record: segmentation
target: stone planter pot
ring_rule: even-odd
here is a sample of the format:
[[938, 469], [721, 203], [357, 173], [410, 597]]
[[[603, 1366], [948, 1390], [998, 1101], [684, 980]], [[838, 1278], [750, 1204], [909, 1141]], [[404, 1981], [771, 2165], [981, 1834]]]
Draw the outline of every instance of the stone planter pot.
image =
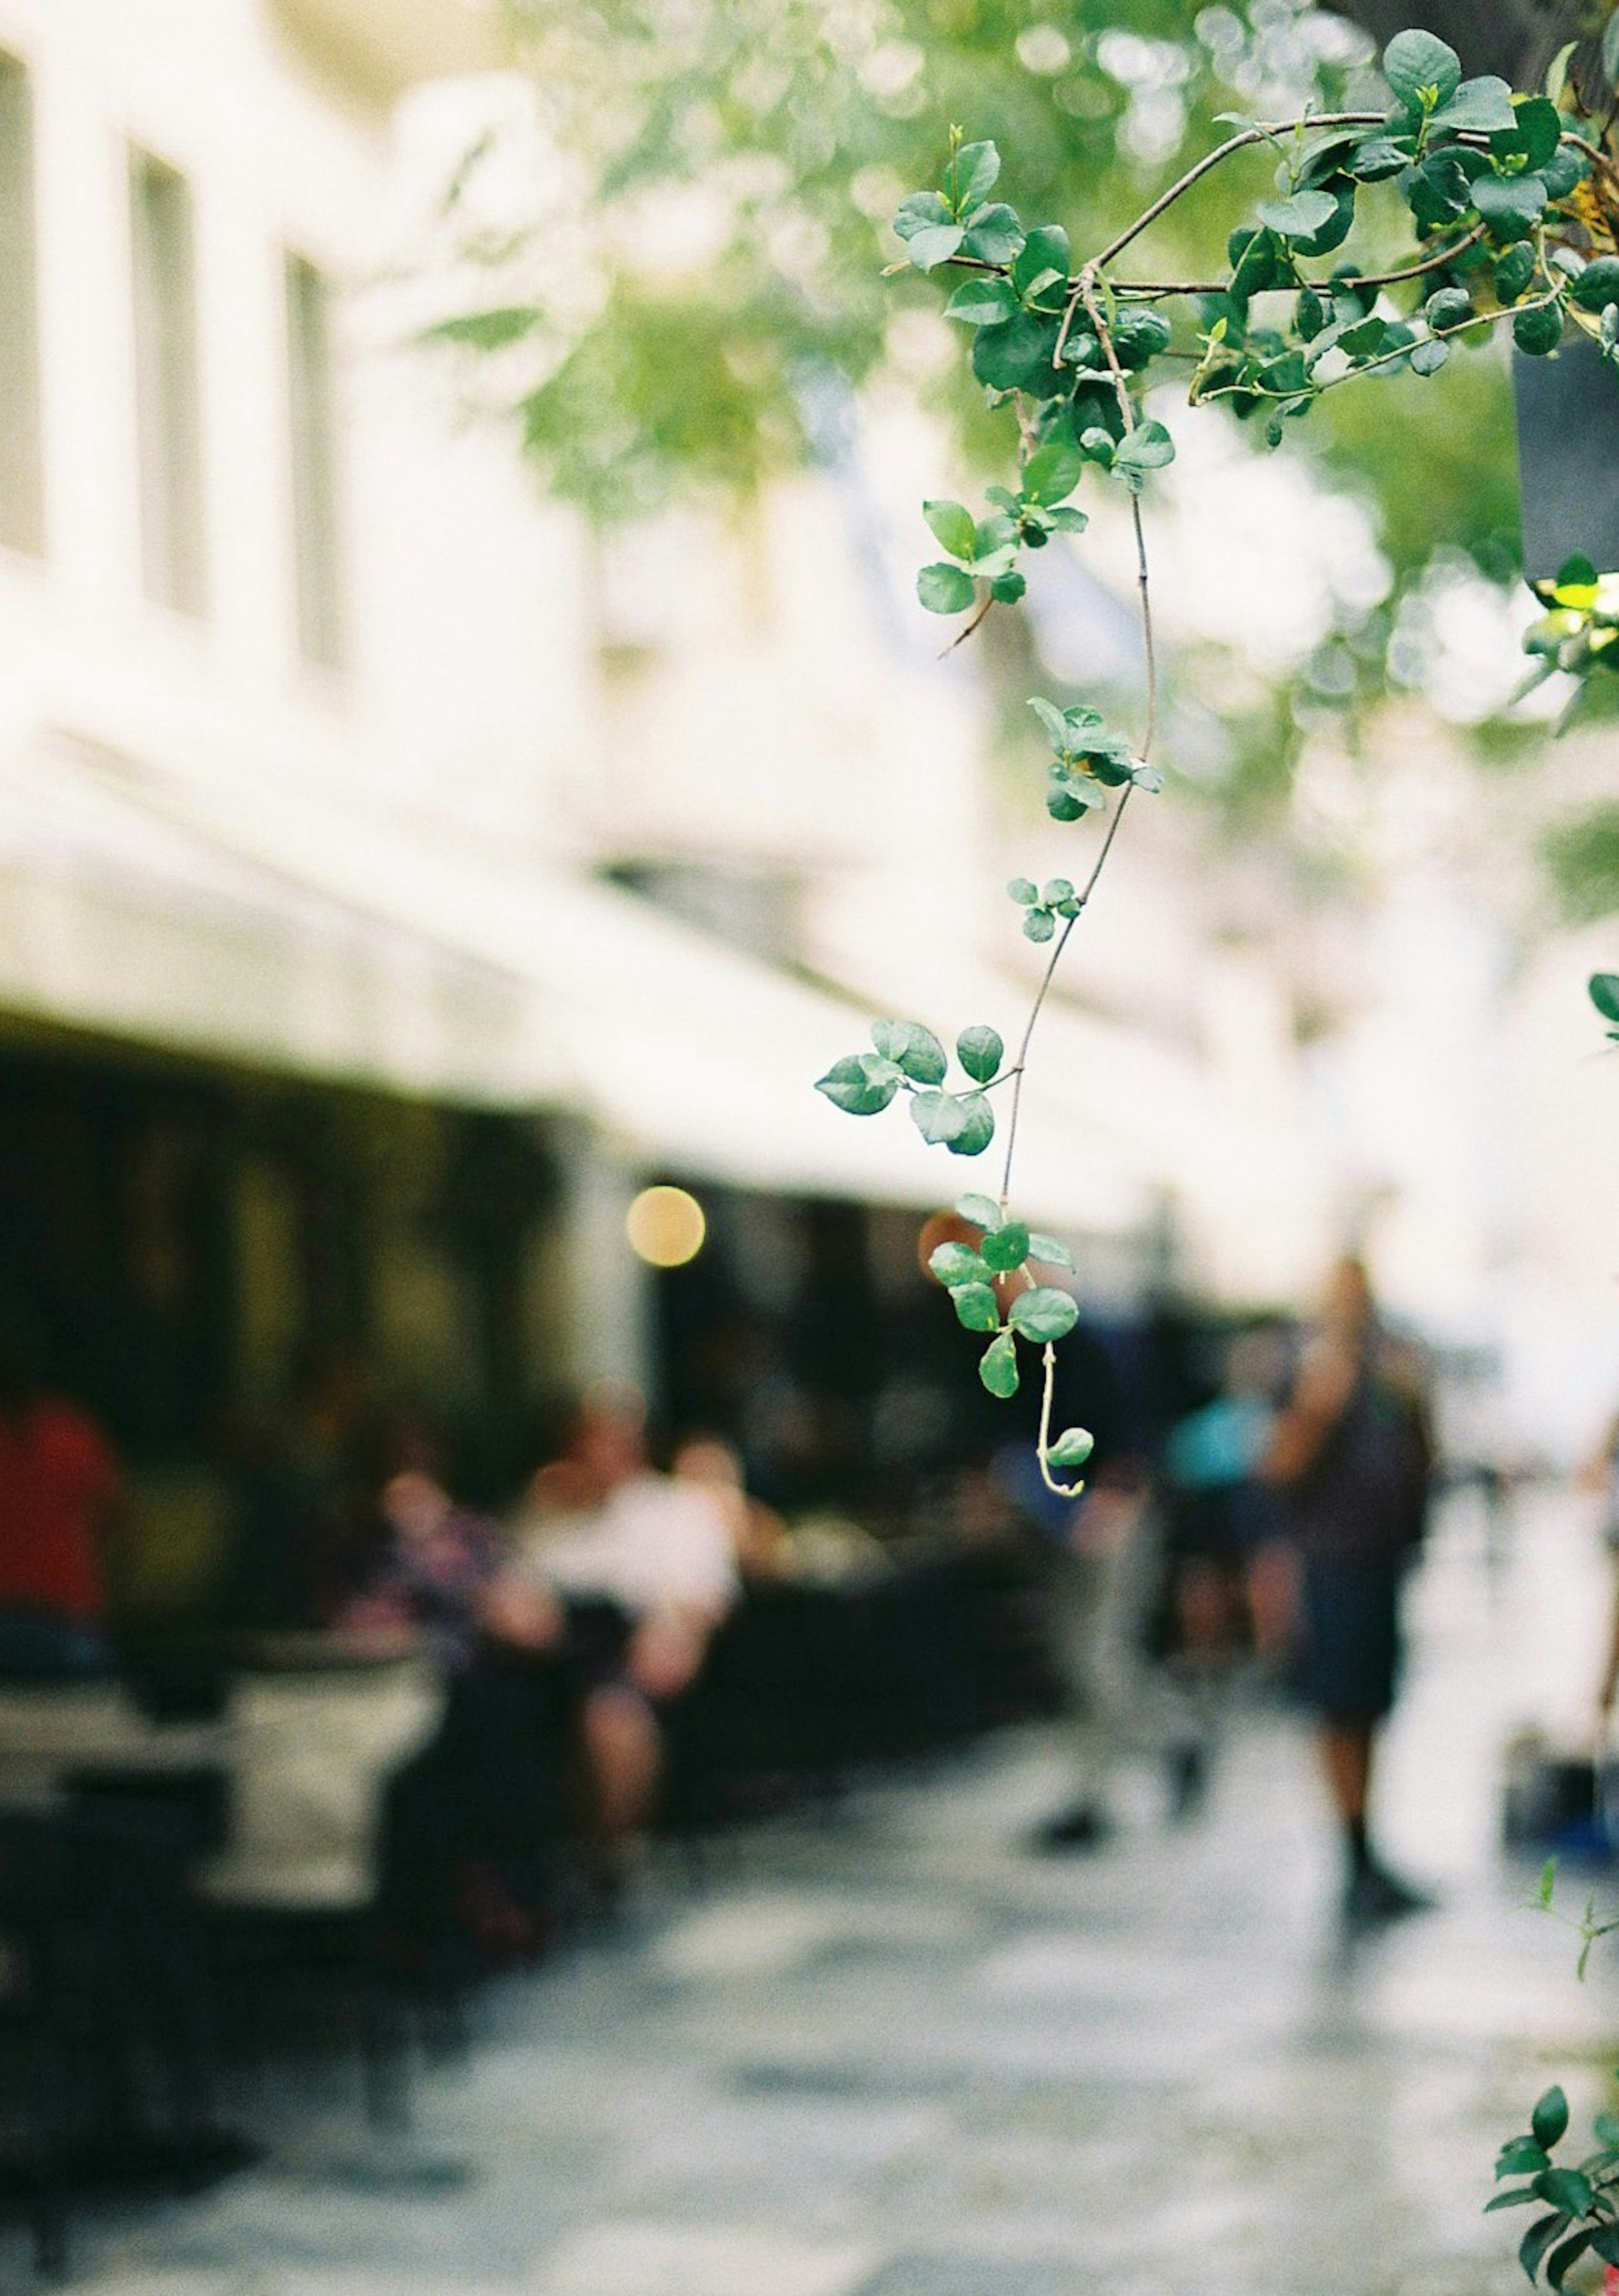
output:
[[1525, 578], [1533, 585], [1549, 581], [1570, 556], [1584, 555], [1599, 572], [1619, 572], [1619, 372], [1588, 339], [1574, 336], [1554, 357], [1538, 358], [1514, 352], [1513, 371]]

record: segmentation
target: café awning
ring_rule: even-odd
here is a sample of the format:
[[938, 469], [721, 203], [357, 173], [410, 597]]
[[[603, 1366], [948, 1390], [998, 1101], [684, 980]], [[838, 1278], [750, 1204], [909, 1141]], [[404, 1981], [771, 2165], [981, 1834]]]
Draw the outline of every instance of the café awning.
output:
[[[302, 1073], [487, 1106], [573, 1111], [589, 1119], [632, 1163], [751, 1187], [930, 1208], [982, 1179], [982, 1168], [925, 1146], [899, 1111], [867, 1121], [842, 1116], [810, 1088], [831, 1061], [867, 1042], [870, 1008], [727, 947], [628, 892], [514, 850], [248, 775], [228, 782], [166, 772], [89, 740], [62, 732], [0, 774], [0, 997], [12, 1008], [76, 1026]], [[1032, 1116], [1019, 1198], [1038, 1218], [1082, 1234], [1117, 1234], [1148, 1224], [1154, 1198], [1116, 1139], [1096, 1134], [1081, 1150]]]

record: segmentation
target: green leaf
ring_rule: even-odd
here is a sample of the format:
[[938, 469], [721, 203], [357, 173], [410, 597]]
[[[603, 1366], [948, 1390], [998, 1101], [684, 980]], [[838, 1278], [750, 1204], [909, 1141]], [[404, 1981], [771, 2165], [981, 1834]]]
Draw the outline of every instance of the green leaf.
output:
[[1546, 2151], [1529, 2135], [1508, 2140], [1497, 2158], [1494, 2172], [1497, 2177], [1516, 2175], [1535, 2175], [1552, 2165]]
[[1009, 1220], [984, 1238], [981, 1255], [991, 1268], [1001, 1274], [1010, 1273], [1023, 1263], [1030, 1253], [1030, 1231], [1023, 1221]]
[[1586, 265], [1574, 280], [1569, 291], [1573, 299], [1583, 309], [1595, 312], [1619, 299], [1619, 257], [1600, 256]]
[[980, 1024], [963, 1029], [957, 1040], [957, 1057], [963, 1070], [978, 1084], [987, 1083], [998, 1073], [1004, 1054], [1004, 1041], [993, 1028]]
[[1338, 204], [1331, 194], [1319, 191], [1300, 191], [1286, 198], [1262, 203], [1256, 210], [1262, 224], [1283, 237], [1294, 239], [1309, 237], [1335, 217]]
[[1077, 533], [1084, 531], [1089, 522], [1087, 513], [1072, 505], [1062, 505], [1052, 509], [1045, 513], [1047, 524], [1055, 531]]
[[1564, 319], [1560, 304], [1530, 304], [1515, 311], [1512, 325], [1514, 341], [1519, 350], [1529, 357], [1547, 357], [1557, 349], [1563, 339]]
[[919, 1091], [910, 1099], [909, 1111], [912, 1119], [924, 1140], [930, 1144], [949, 1144], [960, 1133], [963, 1121], [960, 1102], [956, 1095], [935, 1089]]
[[1011, 1306], [1008, 1316], [1012, 1325], [1022, 1336], [1039, 1344], [1057, 1341], [1073, 1329], [1079, 1316], [1077, 1304], [1069, 1293], [1055, 1287], [1039, 1286], [1020, 1294]]
[[1494, 264], [1493, 283], [1498, 299], [1505, 305], [1517, 300], [1527, 289], [1535, 271], [1535, 254], [1532, 245], [1521, 241], [1508, 249]]
[[1070, 730], [1063, 712], [1047, 699], [1036, 696], [1029, 698], [1028, 706], [1033, 710], [1046, 732], [1054, 750], [1060, 755], [1071, 749]]
[[977, 1253], [960, 1241], [948, 1241], [939, 1245], [930, 1255], [928, 1266], [939, 1281], [949, 1288], [986, 1282], [990, 1271]]
[[1113, 330], [1115, 351], [1126, 369], [1141, 369], [1170, 345], [1172, 331], [1169, 322], [1161, 313], [1148, 308], [1127, 307], [1116, 318]]
[[1472, 296], [1465, 287], [1449, 286], [1441, 288], [1429, 297], [1423, 308], [1423, 316], [1430, 326], [1436, 329], [1446, 329], [1467, 324], [1474, 316]]
[[861, 1116], [875, 1114], [887, 1107], [900, 1086], [900, 1073], [892, 1063], [874, 1054], [863, 1054], [840, 1060], [814, 1087], [845, 1112]]
[[1061, 1241], [1044, 1232], [1031, 1231], [1030, 1236], [1029, 1257], [1031, 1261], [1048, 1266], [1056, 1266], [1072, 1270], [1075, 1264], [1071, 1251]]
[[1141, 472], [1162, 468], [1172, 462], [1175, 455], [1173, 440], [1163, 422], [1149, 419], [1130, 430], [1115, 449], [1115, 467]]
[[1554, 2167], [1538, 2173], [1533, 2180], [1534, 2190], [1547, 2203], [1572, 2217], [1581, 2216], [1590, 2209], [1594, 2194], [1590, 2180], [1576, 2169]]
[[972, 577], [958, 564], [938, 562], [923, 568], [917, 575], [917, 596], [924, 608], [935, 614], [953, 614], [973, 606], [976, 594]]
[[1537, 1894], [1539, 1906], [1543, 1910], [1549, 1909], [1553, 1902], [1557, 1874], [1557, 1861], [1554, 1857], [1545, 1860], [1539, 1880]]
[[1041, 944], [1049, 942], [1055, 935], [1056, 924], [1050, 912], [1040, 906], [1027, 908], [1023, 914], [1022, 928], [1025, 937], [1033, 943]]
[[982, 201], [999, 176], [1001, 161], [996, 144], [989, 140], [963, 145], [954, 156], [953, 171], [959, 208], [963, 212]]
[[924, 273], [931, 272], [962, 250], [965, 235], [961, 226], [952, 224], [918, 231], [911, 234], [907, 242], [908, 257], [914, 267]]
[[1619, 1024], [1619, 973], [1596, 973], [1591, 976], [1588, 984], [1588, 992], [1591, 1002], [1600, 1014], [1609, 1021]]
[[977, 209], [967, 221], [962, 251], [980, 261], [999, 266], [1011, 261], [1023, 243], [1023, 234], [1020, 221], [1013, 209], [1003, 203], [993, 203]]
[[949, 1064], [943, 1046], [933, 1033], [920, 1024], [908, 1021], [876, 1023], [872, 1034], [878, 1052], [892, 1062], [912, 1081], [928, 1086], [942, 1083]]
[[1539, 222], [1547, 204], [1546, 186], [1538, 176], [1525, 174], [1508, 176], [1485, 176], [1472, 185], [1472, 202], [1492, 236], [1499, 241], [1525, 238]]
[[1020, 539], [1015, 521], [1005, 512], [997, 512], [974, 524], [973, 553], [975, 570], [982, 568], [985, 562], [997, 554], [1015, 551]]
[[1547, 2258], [1544, 2267], [1549, 2285], [1555, 2290], [1562, 2290], [1567, 2271], [1592, 2244], [1592, 2234], [1588, 2230], [1580, 2230], [1555, 2248]]
[[1607, 2224], [1593, 2228], [1591, 2241], [1593, 2251], [1607, 2264], [1619, 2264], [1619, 2224]]
[[1609, 2148], [1619, 2148], [1619, 2115], [1604, 2110], [1597, 2113], [1594, 2121], [1594, 2131], [1600, 2143]]
[[1531, 2185], [1524, 2185], [1495, 2194], [1485, 2205], [1483, 2212], [1490, 2213], [1513, 2207], [1535, 2204], [1539, 2198]]
[[1520, 2243], [1518, 2252], [1519, 2261], [1533, 2284], [1545, 2254], [1567, 2229], [1569, 2220], [1566, 2213], [1555, 2213], [1538, 2219], [1531, 2226]]
[[982, 1383], [990, 1394], [1001, 1399], [1008, 1399], [1016, 1393], [1019, 1383], [1015, 1342], [1010, 1332], [1002, 1332], [991, 1342], [980, 1361], [979, 1376]]
[[991, 596], [998, 602], [1007, 603], [1015, 603], [1024, 595], [1027, 586], [1026, 578], [1021, 571], [1008, 570], [993, 576], [990, 584]]
[[1388, 324], [1382, 317], [1373, 314], [1344, 330], [1337, 338], [1337, 346], [1352, 358], [1360, 359], [1377, 357], [1387, 348]]
[[1583, 154], [1564, 144], [1538, 171], [1547, 188], [1549, 202], [1565, 201], [1577, 185], [1590, 171], [1590, 163]]
[[945, 308], [943, 316], [975, 326], [1001, 323], [1010, 317], [1018, 308], [1015, 292], [1006, 279], [997, 276], [986, 276], [969, 280], [957, 289]]
[[997, 390], [1023, 390], [1042, 398], [1053, 398], [1064, 387], [1063, 376], [1053, 364], [1060, 325], [1059, 319], [1021, 311], [1003, 324], [982, 327], [975, 335], [972, 354], [973, 373], [984, 386]]
[[1425, 376], [1436, 372], [1446, 364], [1450, 357], [1450, 346], [1445, 342], [1434, 338], [1415, 345], [1411, 352], [1409, 363], [1413, 373]]
[[1619, 90], [1619, 28], [1611, 15], [1604, 29], [1600, 50], [1600, 60], [1605, 78], [1610, 90]]
[[991, 1104], [982, 1093], [973, 1092], [960, 1095], [957, 1102], [962, 1123], [957, 1136], [946, 1144], [951, 1153], [962, 1156], [980, 1155], [990, 1144], [995, 1134], [995, 1119]]
[[909, 194], [901, 201], [893, 218], [893, 230], [901, 240], [908, 240], [919, 231], [948, 225], [955, 220], [947, 201], [937, 192], [925, 191]]
[[1552, 160], [1559, 147], [1564, 122], [1557, 106], [1544, 96], [1531, 96], [1515, 101], [1511, 131], [1492, 137], [1492, 149], [1500, 157], [1512, 151], [1522, 154], [1530, 168], [1539, 170]]
[[951, 1291], [952, 1303], [958, 1323], [966, 1329], [980, 1332], [997, 1332], [1000, 1327], [1000, 1315], [993, 1289], [988, 1283], [972, 1283]]
[[539, 323], [540, 314], [536, 307], [507, 307], [451, 317], [426, 329], [426, 340], [464, 345], [481, 351], [499, 350], [530, 334]]
[[957, 1200], [954, 1209], [962, 1219], [986, 1231], [993, 1231], [1001, 1225], [1002, 1215], [999, 1205], [994, 1200], [978, 1193], [967, 1193]]
[[1351, 164], [1351, 171], [1358, 180], [1365, 182], [1382, 181], [1398, 174], [1410, 163], [1412, 154], [1409, 146], [1386, 135], [1377, 135], [1369, 138], [1360, 146]]
[[1030, 231], [1012, 265], [1012, 283], [1022, 295], [1041, 291], [1036, 285], [1043, 274], [1051, 273], [1066, 286], [1070, 265], [1070, 251], [1067, 234], [1060, 226], [1040, 226]]
[[1472, 130], [1493, 133], [1516, 129], [1518, 122], [1508, 81], [1487, 74], [1464, 81], [1434, 115], [1431, 124], [1434, 131]]
[[895, 234], [906, 243], [910, 260], [916, 268], [926, 272], [957, 251], [963, 244], [964, 234], [946, 201], [937, 193], [917, 193], [902, 201], [892, 222]]
[[1084, 472], [1085, 458], [1076, 443], [1057, 439], [1039, 447], [1030, 458], [1023, 472], [1023, 492], [1024, 499], [1040, 506], [1056, 505], [1074, 490]]
[[1049, 1465], [1065, 1468], [1075, 1468], [1084, 1465], [1090, 1456], [1094, 1447], [1094, 1437], [1086, 1430], [1077, 1427], [1066, 1429], [1048, 1448], [1047, 1456]]
[[1537, 2101], [1531, 2114], [1531, 2128], [1534, 2141], [1545, 2151], [1549, 2152], [1561, 2139], [1566, 2131], [1569, 2121], [1569, 2109], [1565, 2093], [1560, 2086], [1553, 2085]]
[[1107, 430], [1096, 424], [1082, 430], [1080, 439], [1081, 448], [1089, 460], [1094, 461], [1105, 468], [1112, 468], [1116, 454], [1116, 442]]
[[923, 504], [924, 516], [935, 537], [953, 557], [965, 560], [974, 555], [975, 523], [970, 512], [962, 504], [947, 500], [928, 500]]
[[1410, 111], [1433, 111], [1446, 102], [1460, 85], [1461, 69], [1458, 55], [1445, 42], [1425, 31], [1409, 29], [1395, 35], [1383, 52], [1382, 72], [1397, 99]]
[[1434, 152], [1401, 176], [1399, 185], [1418, 224], [1426, 229], [1441, 226], [1461, 215], [1470, 203], [1470, 179], [1453, 147]]
[[1038, 890], [1031, 881], [1025, 878], [1016, 878], [1007, 883], [1007, 891], [1013, 901], [1023, 906], [1031, 906], [1037, 905], [1039, 900]]

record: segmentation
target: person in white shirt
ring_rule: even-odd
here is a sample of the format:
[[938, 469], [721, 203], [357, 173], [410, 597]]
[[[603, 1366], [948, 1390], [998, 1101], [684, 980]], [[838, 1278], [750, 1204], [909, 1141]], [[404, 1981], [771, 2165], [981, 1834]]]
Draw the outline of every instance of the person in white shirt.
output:
[[628, 1620], [628, 1636], [615, 1661], [587, 1690], [581, 1711], [582, 1748], [595, 1805], [594, 1829], [605, 1867], [614, 1869], [651, 1815], [665, 1763], [662, 1713], [695, 1682], [713, 1632], [733, 1606], [740, 1588], [728, 1518], [719, 1495], [702, 1483], [660, 1475], [646, 1463], [644, 1406], [638, 1397], [617, 1392], [595, 1395], [578, 1411], [563, 1456], [535, 1475], [513, 1528], [513, 1574], [559, 1598], [597, 1598], [615, 1604]]

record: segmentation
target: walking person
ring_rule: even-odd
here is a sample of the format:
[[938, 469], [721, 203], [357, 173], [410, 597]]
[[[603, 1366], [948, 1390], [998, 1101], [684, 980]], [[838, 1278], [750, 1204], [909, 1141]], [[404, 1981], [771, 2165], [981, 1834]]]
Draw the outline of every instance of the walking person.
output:
[[1431, 1902], [1382, 1866], [1368, 1843], [1368, 1824], [1377, 1732], [1395, 1701], [1401, 1652], [1399, 1611], [1402, 1587], [1425, 1533], [1432, 1473], [1432, 1447], [1423, 1375], [1409, 1351], [1396, 1350], [1380, 1327], [1366, 1270], [1356, 1258], [1344, 1258], [1329, 1281], [1319, 1328], [1305, 1348], [1288, 1401], [1278, 1419], [1262, 1471], [1281, 1498], [1286, 1526], [1300, 1556], [1304, 1696], [1318, 1716], [1322, 1766], [1345, 1844], [1344, 1918], [1352, 1926], [1368, 1926], [1423, 1909]]

